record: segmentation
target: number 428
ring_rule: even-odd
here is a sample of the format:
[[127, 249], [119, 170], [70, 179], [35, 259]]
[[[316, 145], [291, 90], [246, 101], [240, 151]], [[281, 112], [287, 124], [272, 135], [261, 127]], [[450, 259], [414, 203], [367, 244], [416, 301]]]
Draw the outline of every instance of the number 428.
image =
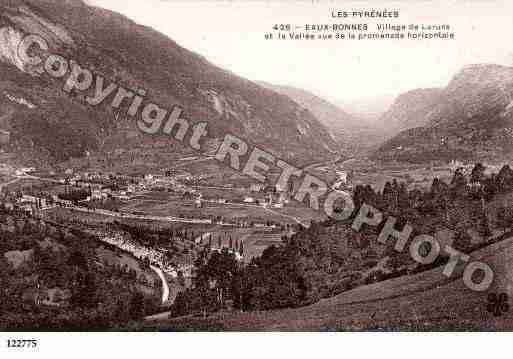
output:
[[290, 31], [291, 29], [291, 25], [289, 24], [275, 24], [273, 27], [274, 30], [285, 31]]

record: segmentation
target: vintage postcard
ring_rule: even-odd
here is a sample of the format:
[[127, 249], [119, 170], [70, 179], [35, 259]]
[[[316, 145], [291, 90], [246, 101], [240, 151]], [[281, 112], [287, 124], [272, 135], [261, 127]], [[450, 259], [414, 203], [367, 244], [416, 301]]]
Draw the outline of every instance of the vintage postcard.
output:
[[[0, 0], [0, 332], [134, 332], [142, 334], [172, 332], [352, 332], [472, 332], [512, 331], [513, 321], [513, 52], [506, 43], [513, 30], [513, 3], [504, 1], [242, 1]], [[37, 336], [8, 335], [0, 345], [10, 351], [35, 349], [41, 344]]]

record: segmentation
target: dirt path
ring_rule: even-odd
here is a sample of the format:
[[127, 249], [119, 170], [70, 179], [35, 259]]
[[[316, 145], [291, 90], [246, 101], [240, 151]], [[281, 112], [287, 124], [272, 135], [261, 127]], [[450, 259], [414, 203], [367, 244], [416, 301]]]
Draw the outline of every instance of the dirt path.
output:
[[161, 269], [150, 264], [150, 268], [157, 273], [162, 283], [162, 303], [166, 303], [167, 302], [169, 298], [170, 292], [169, 286], [165, 277]]

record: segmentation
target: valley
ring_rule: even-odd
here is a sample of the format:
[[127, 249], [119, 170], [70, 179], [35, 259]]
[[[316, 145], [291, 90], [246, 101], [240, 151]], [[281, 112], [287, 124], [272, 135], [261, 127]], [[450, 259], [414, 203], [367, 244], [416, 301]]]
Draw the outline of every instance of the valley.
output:
[[[369, 331], [512, 330], [511, 313], [497, 319], [487, 308], [488, 294], [512, 294], [513, 210], [512, 130], [513, 67], [493, 64], [470, 64], [456, 71], [444, 86], [412, 88], [397, 95], [348, 100], [334, 90], [329, 99], [305, 88], [247, 79], [178, 44], [167, 35], [117, 13], [77, 0], [10, 0], [0, 4], [0, 292], [0, 330], [183, 331]], [[15, 51], [22, 38], [30, 34], [41, 36], [49, 44], [33, 50], [39, 56], [45, 51], [78, 61], [94, 80], [105, 79], [106, 91], [97, 81], [92, 88], [80, 89], [78, 75], [71, 90]], [[481, 261], [493, 271], [493, 282], [485, 291], [471, 290], [465, 270], [468, 261]], [[166, 117], [171, 108], [173, 121], [203, 120], [204, 136], [184, 129], [182, 137], [158, 116]], [[376, 34], [359, 34], [365, 38], [378, 39], [382, 31], [403, 31], [403, 25], [382, 24]], [[452, 31], [452, 26], [425, 23], [420, 31]], [[454, 258], [454, 250], [463, 259], [450, 276], [444, 270]], [[298, 41], [317, 37], [305, 31], [286, 35]], [[363, 88], [364, 84], [338, 81], [345, 88]], [[101, 89], [107, 101], [90, 104]], [[378, 87], [383, 85], [374, 71], [367, 71]], [[433, 238], [429, 245], [418, 245], [417, 238]], [[134, 111], [136, 100], [145, 105], [141, 114]], [[354, 58], [356, 69], [368, 59]], [[432, 261], [425, 260], [435, 249], [439, 251]], [[394, 239], [402, 241], [402, 252]]]

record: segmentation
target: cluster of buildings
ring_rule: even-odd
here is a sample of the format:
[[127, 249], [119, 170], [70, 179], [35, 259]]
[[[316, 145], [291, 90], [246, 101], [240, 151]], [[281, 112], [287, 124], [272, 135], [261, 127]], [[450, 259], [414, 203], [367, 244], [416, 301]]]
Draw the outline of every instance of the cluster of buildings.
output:
[[338, 169], [335, 172], [337, 179], [333, 185], [332, 188], [336, 190], [348, 190], [352, 189], [354, 176], [353, 171], [347, 171]]
[[[100, 235], [99, 238], [103, 241], [132, 254], [135, 257], [142, 260], [146, 260], [160, 268], [164, 273], [174, 278], [177, 278], [179, 274], [186, 278], [190, 278], [194, 276], [194, 265], [192, 264], [192, 260], [187, 263], [177, 265], [171, 264], [167, 258], [165, 250], [149, 248], [138, 243], [129, 240], [119, 233], [113, 233], [106, 235]], [[236, 252], [236, 256], [239, 261], [242, 257]], [[219, 249], [211, 249], [215, 251]]]
[[254, 183], [249, 186], [248, 190], [251, 195], [245, 196], [243, 200], [244, 203], [252, 204], [253, 203], [258, 204], [265, 208], [271, 207], [278, 208], [282, 208], [289, 203], [290, 199], [290, 193], [280, 188], [274, 187], [265, 186], [264, 184]]
[[3, 91], [4, 96], [9, 100], [14, 103], [26, 106], [27, 108], [34, 109], [36, 106], [32, 103], [24, 98], [20, 97], [17, 97], [8, 93], [5, 91]]
[[[449, 166], [449, 167], [453, 173], [457, 171], [455, 170], [460, 170], [464, 176], [470, 175], [470, 174], [474, 166], [474, 164], [470, 163], [464, 163], [458, 160], [454, 159], [450, 161]], [[434, 172], [434, 170], [432, 167], [432, 172]]]
[[152, 189], [158, 187], [164, 187], [171, 188], [176, 192], [185, 192], [192, 191], [172, 178], [166, 176], [147, 174], [141, 177], [134, 177], [130, 176], [96, 173], [86, 173], [73, 175], [71, 171], [67, 171], [67, 177], [59, 180], [60, 183], [73, 186], [79, 188], [91, 190], [91, 196], [86, 201], [97, 200], [105, 200], [109, 198], [115, 198], [123, 200], [129, 200], [132, 196]]
[[116, 233], [106, 235], [100, 235], [99, 238], [103, 241], [130, 253], [137, 258], [147, 260], [151, 263], [155, 263], [167, 274], [173, 277], [177, 277], [177, 269], [167, 261], [164, 250], [159, 250], [147, 247], [126, 239], [122, 234]]
[[255, 197], [249, 196], [244, 197], [243, 202], [248, 204], [257, 203], [265, 208], [271, 207], [278, 208], [283, 208], [285, 204], [289, 203], [290, 199], [289, 200], [289, 195], [285, 192], [280, 192], [278, 193], [267, 193], [263, 198], [259, 199], [255, 199]]
[[25, 291], [22, 298], [26, 302], [32, 302], [39, 306], [62, 307], [67, 307], [71, 298], [71, 291], [68, 289], [64, 289], [57, 287], [53, 288], [49, 288], [42, 286], [38, 283], [35, 287]]
[[[0, 163], [0, 175], [9, 176], [17, 176], [19, 177], [28, 175], [36, 170], [34, 167], [24, 167], [18, 168], [4, 163]], [[0, 144], [1, 142], [1, 138], [4, 131], [0, 129]]]
[[73, 205], [72, 201], [62, 199], [55, 195], [42, 194], [38, 195], [22, 194], [18, 195], [8, 195], [1, 200], [4, 208], [11, 211], [18, 210], [26, 213], [26, 214], [35, 216], [41, 211], [53, 208], [57, 206], [66, 207], [72, 207]]

